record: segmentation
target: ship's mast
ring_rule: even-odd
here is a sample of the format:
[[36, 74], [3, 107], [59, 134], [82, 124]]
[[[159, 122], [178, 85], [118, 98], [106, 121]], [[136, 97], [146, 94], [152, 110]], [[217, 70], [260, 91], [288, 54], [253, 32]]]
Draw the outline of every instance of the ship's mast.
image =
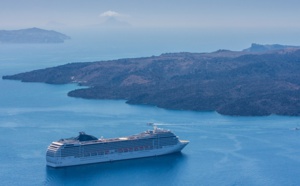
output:
[[154, 133], [157, 131], [157, 124], [149, 122], [150, 123], [146, 123], [148, 124], [146, 125], [153, 126], [153, 127], [154, 131], [153, 129]]

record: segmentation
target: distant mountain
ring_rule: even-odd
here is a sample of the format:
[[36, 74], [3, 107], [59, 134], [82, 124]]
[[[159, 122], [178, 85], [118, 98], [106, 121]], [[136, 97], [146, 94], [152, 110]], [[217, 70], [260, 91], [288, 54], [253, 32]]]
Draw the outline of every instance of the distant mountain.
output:
[[262, 45], [253, 43], [250, 48], [248, 48], [242, 51], [247, 52], [263, 52], [277, 50], [287, 49], [291, 48], [293, 49], [297, 48], [300, 49], [300, 46], [296, 46], [282, 45], [278, 44], [266, 45]]
[[0, 30], [0, 43], [62, 43], [66, 40], [71, 38], [70, 37], [58, 32], [51, 30], [45, 30], [38, 28], [27, 28], [29, 29], [13, 30]]
[[120, 20], [114, 17], [109, 17], [104, 20], [106, 21], [104, 21], [100, 24], [96, 25], [99, 26], [106, 28], [127, 28], [132, 26], [131, 24], [125, 21]]
[[169, 53], [158, 56], [107, 61], [82, 63], [72, 63], [55, 67], [32, 71], [9, 76], [4, 76], [3, 79], [21, 80], [25, 82], [42, 82], [54, 84], [76, 83], [90, 87], [77, 89], [68, 93], [69, 96], [93, 99], [126, 99], [129, 104], [147, 104], [169, 109], [204, 111], [216, 111], [221, 114], [251, 116], [276, 114], [281, 115], [300, 115], [300, 50], [295, 47], [256, 53], [243, 51], [239, 52], [221, 50], [211, 53]]
[[128, 23], [124, 21], [120, 21], [120, 20], [114, 17], [110, 17], [106, 19], [104, 23], [101, 24], [101, 26], [110, 27], [129, 27], [132, 26]]

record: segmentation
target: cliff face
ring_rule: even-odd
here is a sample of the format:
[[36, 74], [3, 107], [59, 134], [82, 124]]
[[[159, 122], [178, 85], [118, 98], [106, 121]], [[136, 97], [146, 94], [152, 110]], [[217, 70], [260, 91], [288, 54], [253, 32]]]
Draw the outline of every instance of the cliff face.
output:
[[268, 115], [272, 114], [287, 115], [300, 115], [300, 51], [296, 48], [285, 48], [287, 49], [255, 53], [222, 50], [212, 53], [183, 53], [165, 54], [155, 57], [116, 60], [87, 63], [75, 63], [3, 77], [3, 79], [12, 79], [33, 82], [42, 82], [55, 84], [74, 83], [91, 87], [71, 91], [68, 95], [74, 97], [79, 97], [91, 99], [126, 99], [129, 104], [147, 104], [170, 109], [205, 111], [214, 110], [222, 114], [231, 115]]
[[253, 43], [250, 48], [245, 49], [242, 51], [247, 52], [263, 52], [279, 50], [288, 49], [300, 49], [300, 47], [298, 46], [282, 45], [277, 44], [269, 45], [264, 45]]
[[0, 30], [0, 43], [50, 43], [63, 43], [66, 39], [70, 39], [70, 37], [58, 32], [50, 30], [45, 30], [37, 28], [28, 28], [30, 29], [12, 30]]

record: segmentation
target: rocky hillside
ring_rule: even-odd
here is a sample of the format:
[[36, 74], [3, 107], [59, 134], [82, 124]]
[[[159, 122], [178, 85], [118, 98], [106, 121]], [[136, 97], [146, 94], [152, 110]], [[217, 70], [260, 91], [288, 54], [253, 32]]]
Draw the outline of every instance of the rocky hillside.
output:
[[291, 48], [289, 49], [300, 49], [300, 47], [298, 46], [282, 45], [277, 44], [269, 45], [264, 45], [253, 43], [250, 48], [248, 48], [242, 51], [247, 52], [263, 52], [279, 50], [287, 49]]
[[211, 53], [171, 53], [152, 57], [83, 63], [75, 63], [3, 77], [5, 79], [21, 80], [25, 82], [42, 82], [54, 84], [76, 83], [90, 87], [74, 90], [68, 93], [69, 96], [93, 99], [126, 99], [129, 104], [147, 104], [170, 109], [204, 111], [215, 111], [227, 115], [240, 115], [247, 116], [276, 114], [283, 115], [300, 115], [300, 49], [287, 47], [282, 49], [263, 52], [236, 52], [225, 50], [221, 50]]
[[12, 30], [0, 30], [0, 43], [62, 43], [66, 40], [71, 38], [61, 33], [51, 30], [45, 30], [37, 28], [28, 28], [30, 29]]

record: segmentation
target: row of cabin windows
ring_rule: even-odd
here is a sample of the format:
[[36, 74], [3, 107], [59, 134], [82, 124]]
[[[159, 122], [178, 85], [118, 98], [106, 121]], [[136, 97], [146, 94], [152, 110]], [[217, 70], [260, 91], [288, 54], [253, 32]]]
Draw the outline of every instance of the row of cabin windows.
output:
[[119, 151], [118, 149], [129, 149], [143, 147], [150, 147], [155, 148], [170, 145], [174, 145], [178, 143], [178, 139], [176, 138], [165, 138], [164, 140], [160, 140], [159, 142], [156, 140], [147, 141], [132, 143], [128, 143], [133, 141], [128, 141], [127, 143], [123, 142], [115, 143], [104, 144], [100, 144], [84, 146], [80, 149], [78, 147], [63, 149], [62, 152], [62, 156], [68, 156], [80, 153], [80, 154], [84, 153], [91, 153], [99, 151], [100, 148], [103, 151], [107, 151], [113, 149], [117, 149], [117, 151]]

